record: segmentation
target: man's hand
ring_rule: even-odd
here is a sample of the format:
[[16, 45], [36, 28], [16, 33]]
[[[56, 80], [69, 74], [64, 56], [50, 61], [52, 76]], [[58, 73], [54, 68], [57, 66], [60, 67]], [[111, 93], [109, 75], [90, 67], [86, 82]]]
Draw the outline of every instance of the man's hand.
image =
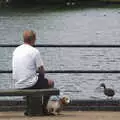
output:
[[40, 66], [39, 69], [39, 73], [44, 75], [45, 71], [43, 66]]

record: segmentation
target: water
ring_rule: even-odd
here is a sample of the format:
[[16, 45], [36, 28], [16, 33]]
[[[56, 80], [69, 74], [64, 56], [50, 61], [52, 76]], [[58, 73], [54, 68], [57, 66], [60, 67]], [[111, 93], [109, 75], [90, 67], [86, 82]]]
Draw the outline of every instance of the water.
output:
[[[61, 7], [57, 8], [47, 8], [31, 7], [33, 8], [15, 9], [9, 8], [0, 10], [0, 44], [22, 44], [22, 34], [25, 29], [31, 29], [35, 31], [37, 35], [37, 39], [36, 44], [120, 44], [120, 7], [108, 8], [104, 8], [106, 7], [100, 8], [68, 8], [62, 9]], [[64, 70], [62, 69], [69, 70], [120, 70], [120, 48], [38, 48], [42, 55], [44, 62], [46, 70]], [[120, 74], [88, 74], [84, 73], [68, 74], [56, 74], [46, 74], [46, 76], [55, 81], [55, 87], [59, 88], [62, 95], [68, 95], [72, 99], [101, 99], [106, 98], [103, 93], [103, 89], [99, 88], [100, 83], [104, 82], [107, 86], [115, 89], [116, 93], [114, 99], [120, 99]], [[15, 48], [0, 48], [0, 70], [11, 70], [11, 65], [12, 53]], [[12, 78], [11, 74], [0, 74], [0, 88], [12, 88]]]

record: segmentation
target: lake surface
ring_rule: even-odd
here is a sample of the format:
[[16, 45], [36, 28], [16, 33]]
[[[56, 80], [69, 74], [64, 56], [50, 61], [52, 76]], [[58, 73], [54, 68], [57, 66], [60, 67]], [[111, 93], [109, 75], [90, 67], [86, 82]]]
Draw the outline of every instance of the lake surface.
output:
[[[88, 8], [60, 8], [62, 7], [54, 8], [47, 8], [33, 7], [24, 9], [11, 8], [1, 9], [0, 12], [0, 44], [22, 44], [22, 34], [25, 29], [31, 29], [35, 31], [37, 35], [37, 39], [36, 44], [98, 44], [120, 44], [120, 8], [118, 7], [108, 8], [110, 7]], [[46, 70], [120, 70], [120, 48], [37, 48], [40, 50], [45, 66]], [[104, 82], [108, 88], [109, 87], [114, 88], [116, 92], [114, 99], [120, 99], [120, 74], [109, 74], [111, 73], [103, 74], [88, 74], [84, 73], [64, 74], [53, 73], [51, 74], [46, 74], [46, 76], [55, 81], [55, 87], [59, 88], [61, 92], [61, 95], [68, 95], [72, 99], [101, 99], [106, 98], [103, 93], [103, 89], [99, 88], [100, 83]], [[0, 48], [0, 70], [11, 70], [11, 65], [12, 53], [15, 48]], [[13, 83], [11, 74], [0, 74], [0, 88], [12, 88]]]

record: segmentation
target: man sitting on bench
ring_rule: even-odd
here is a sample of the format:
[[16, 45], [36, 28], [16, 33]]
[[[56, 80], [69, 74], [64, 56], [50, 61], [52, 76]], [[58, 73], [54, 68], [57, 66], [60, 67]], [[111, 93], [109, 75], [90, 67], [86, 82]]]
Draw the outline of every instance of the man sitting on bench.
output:
[[[43, 62], [41, 58], [40, 52], [34, 47], [32, 46], [35, 45], [36, 37], [36, 33], [34, 31], [30, 30], [25, 30], [23, 34], [24, 43], [16, 48], [13, 52], [12, 63], [13, 78], [14, 82], [14, 87], [17, 89], [43, 89], [50, 88], [54, 87], [54, 82], [51, 80], [46, 79], [44, 76], [45, 76], [44, 71], [44, 66]], [[44, 109], [46, 105], [48, 100], [48, 97], [46, 97], [44, 105]], [[44, 110], [45, 115], [47, 113], [45, 109]], [[38, 75], [36, 71], [40, 72], [39, 73]]]

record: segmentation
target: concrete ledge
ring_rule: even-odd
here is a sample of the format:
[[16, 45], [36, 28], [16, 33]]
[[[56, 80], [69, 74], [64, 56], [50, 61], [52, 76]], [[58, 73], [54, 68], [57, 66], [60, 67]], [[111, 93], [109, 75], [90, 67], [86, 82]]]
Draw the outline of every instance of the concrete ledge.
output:
[[110, 99], [112, 100], [108, 99], [110, 100], [104, 99], [102, 100], [75, 100], [71, 101], [71, 103], [67, 106], [64, 107], [65, 110], [76, 110], [91, 111], [120, 111], [120, 100], [114, 100]]
[[[71, 111], [120, 111], [120, 100], [108, 100], [104, 99], [106, 100], [72, 100], [70, 104], [65, 106], [64, 105], [64, 110]], [[11, 101], [5, 100], [7, 101], [3, 100], [0, 100], [0, 111], [21, 111], [25, 110], [25, 101], [23, 100], [9, 100]]]

